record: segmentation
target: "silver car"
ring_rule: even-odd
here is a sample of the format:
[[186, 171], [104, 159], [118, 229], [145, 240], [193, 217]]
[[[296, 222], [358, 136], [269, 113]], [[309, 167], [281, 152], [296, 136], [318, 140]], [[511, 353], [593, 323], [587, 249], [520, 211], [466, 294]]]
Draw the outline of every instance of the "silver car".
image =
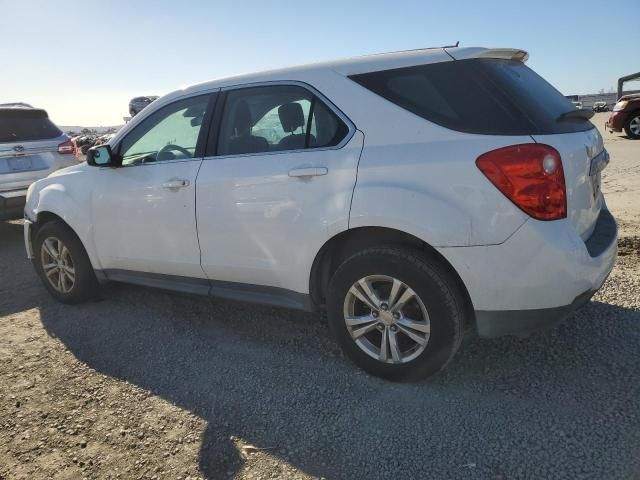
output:
[[75, 144], [49, 119], [46, 111], [23, 104], [0, 104], [0, 220], [22, 218], [27, 190], [30, 184], [37, 180], [45, 177], [57, 170], [77, 163]]

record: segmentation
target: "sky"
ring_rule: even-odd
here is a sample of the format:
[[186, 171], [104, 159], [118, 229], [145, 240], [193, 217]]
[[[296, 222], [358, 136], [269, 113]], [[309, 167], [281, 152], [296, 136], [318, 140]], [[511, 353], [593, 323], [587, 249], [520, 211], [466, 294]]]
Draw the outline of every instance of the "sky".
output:
[[0, 48], [0, 102], [24, 101], [47, 110], [57, 125], [107, 126], [121, 124], [128, 113], [128, 101], [136, 95], [162, 95], [186, 85], [242, 73], [372, 53], [447, 45], [460, 41], [460, 46], [513, 47], [530, 52], [529, 65], [565, 94], [586, 94], [615, 88], [618, 77], [640, 71], [640, 0], [533, 0], [521, 3], [515, 0], [395, 0], [387, 1], [311, 0], [234, 0], [126, 0], [57, 0], [0, 0], [2, 22]]

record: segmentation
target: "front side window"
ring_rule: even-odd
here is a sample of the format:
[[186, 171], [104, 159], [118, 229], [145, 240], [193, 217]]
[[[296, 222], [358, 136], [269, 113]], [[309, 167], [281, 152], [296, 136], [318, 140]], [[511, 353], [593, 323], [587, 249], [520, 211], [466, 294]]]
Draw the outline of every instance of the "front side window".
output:
[[135, 165], [147, 163], [194, 158], [197, 142], [210, 96], [206, 94], [177, 101], [158, 110], [146, 118], [125, 137], [120, 146], [120, 153], [123, 165]]
[[349, 130], [347, 125], [315, 95], [303, 87], [290, 85], [279, 85], [275, 86], [245, 88], [231, 91], [227, 95], [220, 131], [217, 155], [230, 155], [297, 150], [338, 145], [345, 137]]

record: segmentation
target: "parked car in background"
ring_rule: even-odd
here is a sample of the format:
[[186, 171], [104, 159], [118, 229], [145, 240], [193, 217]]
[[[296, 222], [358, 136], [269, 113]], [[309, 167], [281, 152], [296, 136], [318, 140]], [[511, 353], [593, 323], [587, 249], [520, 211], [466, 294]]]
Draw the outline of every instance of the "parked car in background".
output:
[[141, 97], [136, 97], [130, 100], [129, 105], [129, 112], [132, 118], [139, 113], [145, 108], [160, 97], [156, 96], [139, 96]]
[[82, 155], [86, 155], [88, 149], [94, 145], [96, 139], [96, 135], [78, 135], [80, 136], [73, 137], [72, 140]]
[[590, 299], [612, 271], [617, 251], [617, 228], [600, 191], [601, 171], [610, 161], [601, 136], [589, 120], [592, 110], [577, 110], [559, 92], [524, 64], [529, 54], [515, 49], [441, 48], [368, 56], [218, 80], [182, 89], [160, 99], [122, 128], [107, 144], [89, 149], [86, 163], [58, 172], [31, 187], [25, 211], [25, 246], [38, 275], [49, 292], [61, 302], [76, 303], [94, 298], [100, 282], [111, 280], [300, 309], [327, 311], [331, 330], [348, 356], [368, 372], [390, 379], [416, 379], [437, 373], [453, 358], [466, 331], [473, 328], [483, 337], [526, 333], [555, 323]]
[[101, 135], [96, 138], [94, 144], [94, 146], [102, 145], [108, 143], [115, 135], [115, 133], [109, 133], [107, 134]]
[[632, 139], [640, 139], [640, 94], [623, 95], [615, 105], [611, 114], [605, 126], [612, 132], [620, 132], [624, 130], [627, 136]]
[[607, 101], [598, 101], [593, 103], [592, 110], [595, 112], [605, 112], [609, 111], [609, 108], [606, 102]]
[[576, 109], [582, 109], [583, 107], [583, 102], [579, 101], [572, 101], [571, 103], [573, 104]]
[[35, 181], [44, 177], [57, 170], [77, 163], [75, 156], [75, 147], [69, 138], [49, 119], [46, 111], [21, 103], [0, 106], [0, 220], [13, 219], [22, 217], [28, 187]]

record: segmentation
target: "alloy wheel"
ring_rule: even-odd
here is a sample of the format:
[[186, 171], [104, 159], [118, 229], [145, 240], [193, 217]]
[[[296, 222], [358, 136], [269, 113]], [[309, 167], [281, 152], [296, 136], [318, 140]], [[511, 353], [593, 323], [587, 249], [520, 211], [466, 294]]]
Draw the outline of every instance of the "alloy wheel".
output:
[[72, 258], [68, 249], [61, 240], [55, 237], [47, 237], [42, 244], [40, 255], [41, 265], [45, 275], [50, 285], [57, 291], [65, 294], [70, 292], [73, 288], [75, 284], [75, 270]]
[[381, 362], [394, 364], [407, 363], [421, 354], [427, 346], [430, 335], [430, 319], [423, 302], [414, 290], [409, 286], [395, 278], [383, 275], [369, 275], [355, 282], [348, 291], [344, 301], [344, 317], [347, 329], [357, 346], [368, 355]]

